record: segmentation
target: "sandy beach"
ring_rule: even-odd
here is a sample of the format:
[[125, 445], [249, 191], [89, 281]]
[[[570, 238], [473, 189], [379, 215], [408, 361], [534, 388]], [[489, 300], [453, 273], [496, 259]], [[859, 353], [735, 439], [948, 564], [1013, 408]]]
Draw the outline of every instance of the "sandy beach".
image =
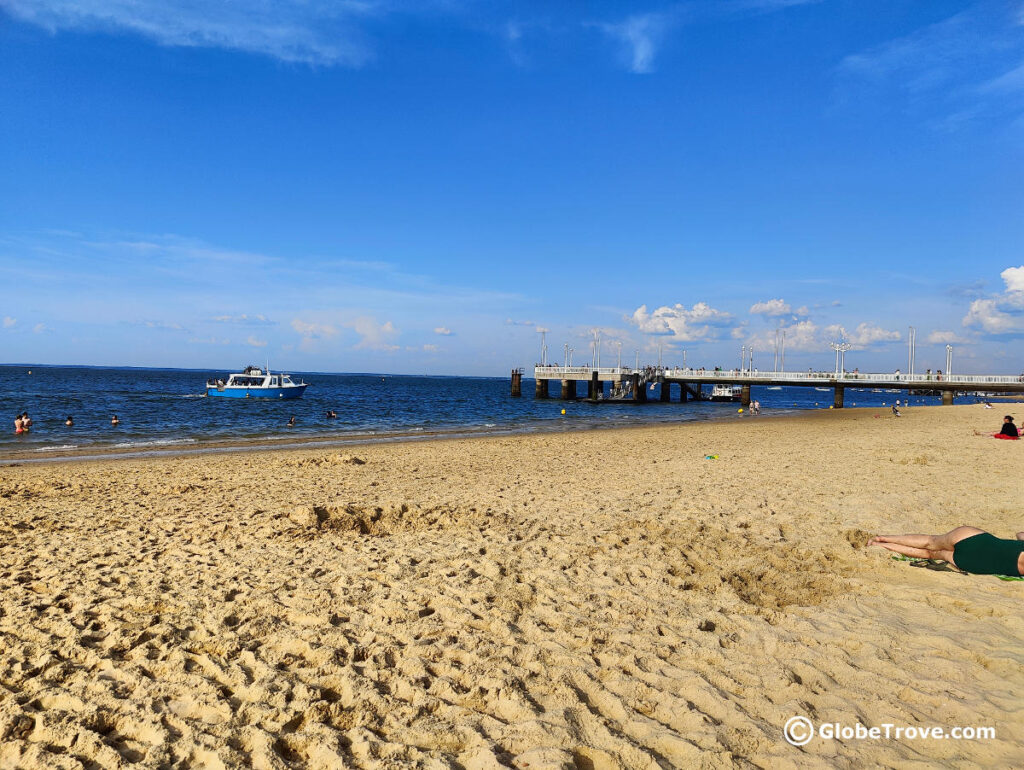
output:
[[[1017, 764], [1024, 749], [1024, 583], [916, 566], [864, 545], [871, 533], [940, 532], [968, 523], [1008, 538], [1024, 527], [1024, 442], [996, 441], [973, 432], [997, 429], [1005, 407], [958, 406], [910, 409], [898, 420], [880, 408], [630, 429], [198, 456], [27, 464], [0, 467], [0, 768], [415, 767], [444, 768], [991, 767]], [[794, 715], [845, 726], [995, 727], [994, 740], [814, 739], [800, 749], [783, 740], [782, 726]]]

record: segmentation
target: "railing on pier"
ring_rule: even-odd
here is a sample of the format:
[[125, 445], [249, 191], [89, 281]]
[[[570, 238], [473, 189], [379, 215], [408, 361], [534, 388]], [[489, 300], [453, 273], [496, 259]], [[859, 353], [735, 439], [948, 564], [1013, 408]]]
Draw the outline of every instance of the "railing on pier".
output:
[[[736, 369], [713, 371], [685, 368], [672, 368], [648, 367], [635, 370], [650, 380], [661, 378], [676, 380], [733, 382], [737, 380], [774, 382], [791, 382], [795, 384], [816, 383], [837, 383], [854, 386], [861, 382], [866, 385], [889, 384], [899, 387], [940, 387], [944, 384], [973, 385], [1024, 385], [1024, 375], [974, 375], [960, 374], [954, 375], [887, 373], [837, 372], [780, 372]], [[561, 367], [557, 366], [537, 366], [535, 370], [535, 377], [546, 379], [589, 379], [596, 370], [600, 379], [615, 378], [626, 378], [635, 372], [631, 367], [607, 367], [595, 368], [588, 366]]]

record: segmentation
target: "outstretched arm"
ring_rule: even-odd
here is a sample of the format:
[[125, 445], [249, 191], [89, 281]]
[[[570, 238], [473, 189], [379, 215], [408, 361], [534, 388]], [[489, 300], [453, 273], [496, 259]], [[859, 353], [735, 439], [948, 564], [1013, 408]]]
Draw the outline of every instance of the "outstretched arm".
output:
[[1016, 533], [1016, 539], [1024, 541], [1024, 531], [1022, 531]]

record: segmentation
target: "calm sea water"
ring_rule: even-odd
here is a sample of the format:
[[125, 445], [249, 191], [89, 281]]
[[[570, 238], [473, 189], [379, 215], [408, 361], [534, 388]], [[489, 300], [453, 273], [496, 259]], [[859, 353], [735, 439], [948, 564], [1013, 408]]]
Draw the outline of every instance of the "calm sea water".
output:
[[[704, 402], [660, 404], [657, 389], [648, 394], [653, 401], [645, 405], [602, 405], [533, 399], [533, 380], [523, 380], [523, 398], [511, 399], [508, 378], [431, 377], [291, 372], [312, 384], [300, 400], [206, 398], [204, 385], [208, 377], [225, 375], [225, 371], [28, 366], [0, 366], [0, 397], [6, 408], [6, 428], [0, 432], [0, 459], [67, 451], [157, 451], [180, 446], [199, 448], [220, 442], [251, 443], [292, 439], [359, 440], [399, 436], [559, 430], [709, 419], [736, 415], [737, 404]], [[829, 407], [833, 393], [807, 388], [752, 388], [752, 396], [761, 402], [764, 414]], [[879, 406], [907, 398], [907, 393], [876, 393], [846, 389], [846, 405]], [[29, 435], [14, 436], [13, 418], [27, 410], [35, 423]], [[938, 405], [940, 398], [911, 395], [911, 405]], [[109, 425], [112, 413], [122, 420], [117, 428]], [[328, 409], [337, 411], [337, 420], [324, 417]], [[74, 427], [63, 425], [68, 414], [74, 417]], [[293, 414], [296, 418], [295, 428], [285, 425]]]

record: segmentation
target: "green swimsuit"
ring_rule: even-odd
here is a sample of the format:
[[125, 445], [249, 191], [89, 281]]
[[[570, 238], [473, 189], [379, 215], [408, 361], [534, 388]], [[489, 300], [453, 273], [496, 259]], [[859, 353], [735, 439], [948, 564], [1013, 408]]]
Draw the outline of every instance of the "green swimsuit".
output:
[[986, 532], [965, 538], [955, 544], [953, 554], [955, 565], [964, 571], [977, 574], [987, 574], [1017, 576], [1021, 574], [1018, 568], [1018, 556], [1024, 552], [1024, 541], [1001, 539]]

